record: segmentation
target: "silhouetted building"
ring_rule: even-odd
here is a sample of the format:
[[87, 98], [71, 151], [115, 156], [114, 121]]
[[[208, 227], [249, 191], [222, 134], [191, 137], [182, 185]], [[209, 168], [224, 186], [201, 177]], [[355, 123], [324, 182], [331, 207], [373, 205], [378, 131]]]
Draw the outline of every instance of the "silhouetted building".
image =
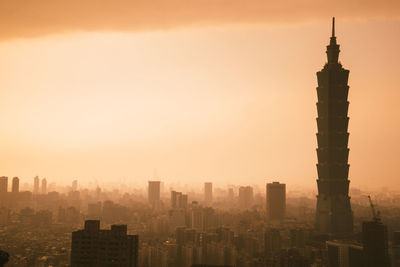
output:
[[14, 177], [12, 181], [12, 193], [19, 193], [19, 179], [18, 177]]
[[286, 185], [278, 182], [274, 182], [272, 183], [268, 183], [266, 187], [266, 200], [267, 214], [267, 218], [270, 220], [282, 220], [285, 218], [286, 204]]
[[39, 192], [39, 178], [40, 177], [36, 176], [35, 175], [34, 180], [33, 193], [36, 194], [40, 193]]
[[127, 235], [127, 225], [112, 225], [110, 230], [100, 230], [100, 221], [96, 220], [85, 221], [85, 229], [72, 232], [71, 259], [71, 267], [103, 267], [110, 266], [133, 267], [138, 267], [138, 235]]
[[149, 181], [148, 184], [148, 199], [149, 203], [153, 205], [159, 202], [160, 200], [160, 181]]
[[400, 267], [400, 231], [397, 231], [393, 233], [393, 237], [392, 252], [392, 267]]
[[318, 84], [317, 90], [318, 96], [318, 104], [317, 102], [318, 116], [317, 120], [318, 130], [317, 136], [318, 146], [317, 152], [318, 158], [318, 162], [317, 166], [318, 174], [318, 189], [316, 219], [315, 227], [317, 234], [344, 237], [353, 233], [353, 216], [350, 204], [348, 172], [349, 172], [348, 156], [349, 152], [348, 145], [348, 123], [349, 119], [347, 115], [349, 102], [347, 100], [349, 87], [348, 82], [349, 71], [343, 68], [338, 61], [339, 53], [339, 46], [336, 42], [334, 18], [333, 17], [332, 34], [330, 39], [330, 43], [327, 47], [327, 54], [328, 62], [321, 71], [317, 72]]
[[47, 181], [44, 177], [42, 180], [41, 187], [41, 193], [43, 194], [47, 194]]
[[204, 201], [207, 203], [211, 203], [213, 199], [212, 184], [211, 182], [208, 182], [204, 183]]
[[0, 195], [5, 195], [7, 193], [8, 189], [8, 177], [4, 176], [0, 177]]
[[253, 188], [249, 186], [241, 186], [239, 189], [239, 208], [242, 209], [249, 209], [253, 203]]
[[343, 241], [327, 241], [326, 243], [327, 249], [327, 253], [328, 267], [363, 267], [363, 247], [360, 245], [347, 242]]
[[387, 227], [383, 223], [378, 220], [364, 222], [362, 228], [362, 239], [364, 250], [364, 267], [390, 267], [388, 248], [388, 236]]

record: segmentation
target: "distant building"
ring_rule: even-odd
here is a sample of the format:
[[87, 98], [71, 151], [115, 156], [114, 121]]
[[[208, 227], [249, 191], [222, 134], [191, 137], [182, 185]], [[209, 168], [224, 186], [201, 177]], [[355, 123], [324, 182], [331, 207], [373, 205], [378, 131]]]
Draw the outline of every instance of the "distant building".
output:
[[157, 204], [160, 200], [160, 181], [149, 181], [148, 184], [148, 199], [149, 203], [153, 205]]
[[249, 186], [241, 186], [239, 189], [239, 208], [242, 209], [248, 209], [252, 206], [254, 198], [253, 193], [253, 188]]
[[12, 193], [19, 193], [19, 179], [18, 177], [14, 177], [12, 181]]
[[179, 204], [179, 198], [181, 197], [182, 193], [183, 192], [171, 191], [171, 206], [174, 210], [174, 208], [178, 208]]
[[8, 177], [4, 176], [3, 176], [1, 177], [0, 178], [0, 195], [6, 194], [8, 190]]
[[267, 216], [269, 220], [277, 220], [281, 221], [285, 218], [286, 206], [286, 185], [278, 182], [274, 182], [272, 183], [268, 183], [266, 187], [266, 204]]
[[363, 267], [363, 248], [360, 244], [355, 244], [344, 241], [326, 241], [327, 251], [327, 258], [329, 267]]
[[204, 201], [207, 203], [212, 203], [213, 199], [213, 193], [212, 184], [211, 182], [207, 182], [205, 183], [204, 184]]
[[362, 228], [362, 240], [364, 248], [364, 267], [390, 267], [388, 248], [388, 234], [387, 227], [383, 223], [378, 220], [364, 222]]
[[182, 192], [172, 191], [171, 192], [171, 208], [176, 209], [176, 208], [185, 209], [187, 208], [188, 197], [186, 194], [182, 194]]
[[192, 204], [191, 217], [191, 226], [192, 228], [197, 230], [198, 231], [202, 231], [203, 229], [203, 208], [196, 203], [197, 204]]
[[41, 184], [41, 193], [43, 194], [47, 194], [47, 180], [44, 178], [43, 177]]
[[138, 235], [127, 235], [127, 225], [112, 225], [110, 230], [100, 230], [100, 221], [96, 220], [85, 221], [85, 229], [72, 232], [71, 259], [71, 267], [104, 267], [109, 266], [132, 267], [138, 267]]
[[34, 180], [33, 193], [36, 194], [40, 193], [39, 192], [39, 178], [40, 177], [36, 176], [35, 175]]

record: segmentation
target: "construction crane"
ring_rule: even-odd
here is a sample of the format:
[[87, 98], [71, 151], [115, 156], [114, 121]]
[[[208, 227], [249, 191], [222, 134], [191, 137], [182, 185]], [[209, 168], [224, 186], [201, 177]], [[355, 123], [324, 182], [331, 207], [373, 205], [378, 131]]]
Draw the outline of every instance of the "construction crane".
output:
[[373, 220], [376, 222], [380, 222], [381, 220], [380, 216], [380, 212], [375, 210], [375, 205], [373, 203], [370, 195], [368, 195], [368, 197], [369, 201], [373, 216]]

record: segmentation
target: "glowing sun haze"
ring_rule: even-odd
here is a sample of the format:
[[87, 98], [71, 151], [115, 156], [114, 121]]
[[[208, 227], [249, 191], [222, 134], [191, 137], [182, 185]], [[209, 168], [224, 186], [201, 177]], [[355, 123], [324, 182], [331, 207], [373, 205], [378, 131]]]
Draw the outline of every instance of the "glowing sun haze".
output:
[[279, 180], [294, 185], [315, 186], [316, 172], [316, 72], [326, 63], [325, 46], [329, 43], [331, 14], [337, 15], [337, 37], [342, 50], [340, 58], [345, 68], [350, 69], [349, 117], [350, 179], [354, 186], [389, 186], [399, 188], [400, 113], [399, 100], [400, 25], [398, 1], [336, 1], [325, 6], [319, 1], [232, 1], [220, 0], [180, 1], [10, 1], [0, 0], [0, 151], [0, 170], [2, 175], [19, 176], [23, 182], [30, 182], [35, 175], [46, 177], [51, 181], [67, 184], [77, 177], [83, 184], [92, 181], [120, 181], [123, 177], [127, 183], [144, 184], [151, 176], [153, 169], [157, 168], [163, 181], [190, 184], [210, 180], [222, 185], [228, 183], [261, 185], [270, 180]]

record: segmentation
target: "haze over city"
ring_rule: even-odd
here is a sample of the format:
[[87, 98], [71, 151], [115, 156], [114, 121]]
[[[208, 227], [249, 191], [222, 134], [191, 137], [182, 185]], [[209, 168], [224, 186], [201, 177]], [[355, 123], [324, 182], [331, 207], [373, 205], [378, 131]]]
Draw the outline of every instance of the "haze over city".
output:
[[[350, 174], [352, 186], [367, 188], [386, 186], [399, 189], [398, 152], [400, 148], [398, 140], [400, 108], [397, 102], [400, 92], [397, 84], [400, 40], [398, 1], [371, 1], [361, 4], [356, 1], [331, 3], [324, 7], [311, 2], [301, 6], [300, 2], [265, 4], [260, 1], [233, 1], [226, 9], [227, 1], [186, 1], [180, 9], [180, 1], [150, 4], [104, 1], [91, 11], [91, 1], [53, 3], [38, 1], [29, 4], [22, 1], [4, 2], [0, 4], [1, 19], [0, 40], [0, 113], [2, 117], [0, 147], [0, 169], [4, 175], [19, 176], [22, 182], [29, 182], [37, 174], [60, 184], [69, 184], [71, 179], [79, 178], [82, 184], [122, 182], [145, 185], [156, 168], [165, 182], [185, 185], [210, 179], [219, 185], [247, 183], [263, 185], [264, 181], [278, 179], [296, 186], [315, 188], [316, 172], [316, 91], [315, 72], [326, 61], [322, 49], [330, 32], [327, 22], [333, 13], [341, 19], [337, 30], [342, 48], [341, 59], [350, 70], [349, 112], [351, 119], [349, 124]], [[125, 10], [117, 3], [130, 5]]]

